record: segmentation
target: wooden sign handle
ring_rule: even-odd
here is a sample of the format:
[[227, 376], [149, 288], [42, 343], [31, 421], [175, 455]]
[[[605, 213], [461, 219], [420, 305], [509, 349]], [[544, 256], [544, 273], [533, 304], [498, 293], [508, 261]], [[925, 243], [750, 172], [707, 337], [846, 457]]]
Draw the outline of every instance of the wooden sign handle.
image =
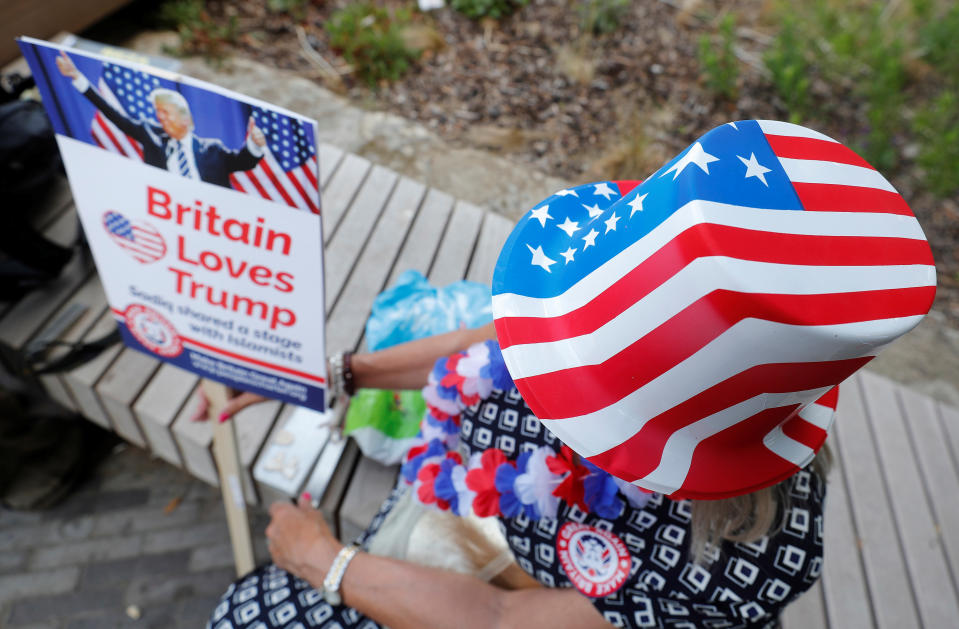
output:
[[202, 379], [201, 385], [209, 402], [209, 419], [213, 426], [213, 453], [217, 465], [237, 575], [242, 576], [254, 569], [254, 557], [248, 516], [246, 509], [244, 479], [236, 435], [235, 422], [231, 420], [221, 423], [218, 418], [230, 397], [230, 391], [226, 385], [207, 379]]

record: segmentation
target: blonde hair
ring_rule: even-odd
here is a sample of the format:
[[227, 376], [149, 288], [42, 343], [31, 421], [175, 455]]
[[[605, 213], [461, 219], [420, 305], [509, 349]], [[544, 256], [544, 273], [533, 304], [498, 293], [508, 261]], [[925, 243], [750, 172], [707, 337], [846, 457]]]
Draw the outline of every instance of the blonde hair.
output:
[[[776, 485], [747, 494], [726, 499], [707, 501], [703, 500], [691, 501], [691, 519], [690, 560], [701, 564], [709, 553], [717, 549], [724, 540], [743, 543], [751, 543], [776, 532], [782, 525], [782, 517], [790, 507], [788, 485], [793, 481], [789, 478]], [[812, 469], [824, 482], [832, 464], [832, 453], [825, 443], [812, 462]]]

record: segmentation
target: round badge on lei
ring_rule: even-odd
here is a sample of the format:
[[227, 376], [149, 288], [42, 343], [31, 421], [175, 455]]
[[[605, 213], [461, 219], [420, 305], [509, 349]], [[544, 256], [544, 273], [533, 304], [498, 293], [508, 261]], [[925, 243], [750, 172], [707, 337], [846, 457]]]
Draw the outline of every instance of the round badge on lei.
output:
[[556, 546], [561, 564], [572, 584], [583, 594], [592, 598], [606, 597], [619, 589], [625, 582], [629, 574], [631, 562], [628, 550], [623, 542], [615, 535], [609, 532], [576, 522], [568, 522], [561, 527], [557, 537]]
[[129, 306], [124, 313], [124, 318], [128, 329], [136, 339], [150, 351], [165, 357], [177, 357], [183, 350], [183, 343], [172, 324], [156, 311], [146, 306], [135, 304]]

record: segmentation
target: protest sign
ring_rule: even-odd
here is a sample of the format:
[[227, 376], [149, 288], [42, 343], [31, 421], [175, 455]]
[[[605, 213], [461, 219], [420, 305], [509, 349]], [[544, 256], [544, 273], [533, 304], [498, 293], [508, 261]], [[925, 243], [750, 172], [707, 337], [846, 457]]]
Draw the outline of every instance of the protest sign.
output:
[[113, 313], [126, 344], [202, 376], [239, 389], [323, 411], [325, 374], [323, 275], [316, 123], [296, 114], [168, 71], [25, 38], [19, 40], [53, 124], [82, 225]]

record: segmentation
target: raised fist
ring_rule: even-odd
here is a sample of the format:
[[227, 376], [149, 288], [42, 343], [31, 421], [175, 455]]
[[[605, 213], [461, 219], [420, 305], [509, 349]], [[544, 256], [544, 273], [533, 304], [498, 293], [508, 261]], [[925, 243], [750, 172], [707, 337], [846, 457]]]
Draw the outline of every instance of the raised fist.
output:
[[56, 64], [61, 74], [75, 81], [80, 75], [78, 70], [72, 61], [63, 50], [60, 54], [56, 59]]

